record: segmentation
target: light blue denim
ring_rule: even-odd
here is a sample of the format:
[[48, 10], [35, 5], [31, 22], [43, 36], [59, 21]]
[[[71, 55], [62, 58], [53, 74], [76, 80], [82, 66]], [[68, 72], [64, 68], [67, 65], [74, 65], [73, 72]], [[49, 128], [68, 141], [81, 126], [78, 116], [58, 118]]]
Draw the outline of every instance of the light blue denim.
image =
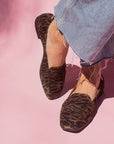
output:
[[54, 8], [56, 24], [58, 28], [63, 34], [70, 46], [73, 50], [79, 57], [82, 61], [81, 60], [81, 65], [83, 65], [88, 66], [93, 65], [104, 59], [114, 57], [114, 0], [60, 0], [60, 1]]

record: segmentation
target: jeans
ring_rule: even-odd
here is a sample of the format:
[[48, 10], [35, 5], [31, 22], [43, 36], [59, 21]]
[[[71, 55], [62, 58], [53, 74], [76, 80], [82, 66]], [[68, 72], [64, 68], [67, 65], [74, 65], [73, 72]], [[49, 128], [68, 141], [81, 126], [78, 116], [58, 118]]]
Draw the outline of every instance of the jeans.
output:
[[95, 64], [101, 61], [101, 60], [110, 58], [114, 57], [114, 0], [60, 0], [60, 1], [54, 8], [54, 9], [56, 24], [58, 28], [63, 34], [66, 40], [75, 53], [78, 55], [81, 60], [81, 65], [86, 66], [90, 66]]

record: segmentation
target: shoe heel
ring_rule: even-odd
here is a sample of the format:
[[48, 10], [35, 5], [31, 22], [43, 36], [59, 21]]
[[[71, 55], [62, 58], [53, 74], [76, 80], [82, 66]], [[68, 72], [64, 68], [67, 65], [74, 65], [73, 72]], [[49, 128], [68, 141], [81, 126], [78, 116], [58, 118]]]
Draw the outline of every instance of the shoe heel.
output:
[[40, 16], [38, 16], [35, 20], [35, 28], [38, 38], [39, 40], [40, 38], [40, 34], [38, 29], [39, 19], [40, 21]]
[[[41, 35], [42, 31], [45, 31], [46, 33], [47, 28], [45, 27], [45, 23], [47, 23], [47, 21], [45, 22], [46, 17], [49, 18], [48, 23], [52, 23], [50, 22], [54, 19], [51, 19], [54, 17], [53, 14], [49, 13], [44, 14], [46, 13], [39, 15], [41, 16], [36, 17], [35, 22], [35, 27], [38, 38], [39, 39], [41, 39]], [[44, 26], [43, 27], [43, 25], [44, 25]]]

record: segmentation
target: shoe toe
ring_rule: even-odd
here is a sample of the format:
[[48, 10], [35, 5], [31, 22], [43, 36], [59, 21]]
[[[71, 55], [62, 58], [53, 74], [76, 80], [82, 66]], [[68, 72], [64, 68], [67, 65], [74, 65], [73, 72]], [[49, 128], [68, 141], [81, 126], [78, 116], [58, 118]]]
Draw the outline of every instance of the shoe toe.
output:
[[91, 101], [90, 97], [88, 95], [84, 94], [81, 94], [77, 93], [72, 95], [63, 103], [60, 116], [60, 126], [61, 126], [63, 130], [71, 132], [78, 132], [86, 126], [90, 121], [93, 115], [94, 107], [95, 106], [93, 101]]

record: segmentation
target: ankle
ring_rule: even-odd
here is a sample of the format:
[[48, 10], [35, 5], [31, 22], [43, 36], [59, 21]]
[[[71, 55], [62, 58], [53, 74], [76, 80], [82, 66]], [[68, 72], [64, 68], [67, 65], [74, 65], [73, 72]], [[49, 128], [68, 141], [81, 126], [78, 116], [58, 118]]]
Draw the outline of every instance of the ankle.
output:
[[63, 46], [64, 45], [67, 49], [68, 47], [69, 46], [62, 33], [57, 27], [56, 25], [56, 21], [54, 20], [53, 20], [48, 29], [48, 31], [47, 40], [51, 43], [57, 45]]
[[90, 82], [95, 85], [96, 88], [98, 88], [100, 82], [101, 74], [101, 70], [100, 63], [97, 64], [93, 66], [87, 67], [82, 67], [81, 71]]
[[56, 24], [55, 20], [53, 20], [48, 29], [48, 35], [47, 35], [49, 40], [53, 43], [57, 43], [55, 42], [59, 41], [59, 35], [61, 35], [61, 33], [59, 33], [59, 31], [56, 25]]

